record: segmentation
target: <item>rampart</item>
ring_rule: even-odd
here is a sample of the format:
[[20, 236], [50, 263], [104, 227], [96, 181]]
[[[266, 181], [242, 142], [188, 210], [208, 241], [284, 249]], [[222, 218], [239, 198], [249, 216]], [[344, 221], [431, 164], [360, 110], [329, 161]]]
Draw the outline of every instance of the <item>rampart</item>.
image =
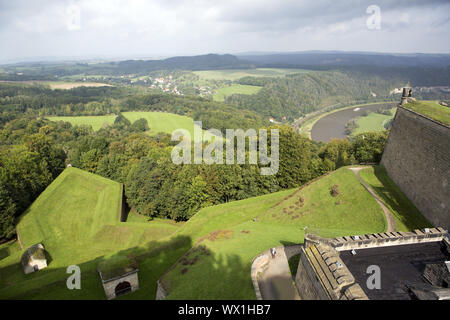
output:
[[381, 163], [386, 169], [389, 176], [399, 187], [412, 202], [434, 226], [442, 226], [448, 230], [450, 226], [450, 190], [449, 186], [450, 172], [450, 127], [403, 107], [398, 107], [391, 130], [382, 158]]

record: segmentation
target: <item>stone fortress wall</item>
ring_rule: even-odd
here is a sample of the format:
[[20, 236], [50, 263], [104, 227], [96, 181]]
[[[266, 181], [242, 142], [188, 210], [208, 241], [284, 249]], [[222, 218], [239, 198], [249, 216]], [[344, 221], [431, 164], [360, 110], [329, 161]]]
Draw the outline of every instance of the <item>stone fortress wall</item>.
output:
[[382, 158], [381, 163], [386, 169], [389, 176], [430, 222], [435, 226], [441, 226], [449, 230], [450, 223], [450, 127], [403, 107], [399, 106], [394, 119], [391, 130]]
[[343, 262], [340, 257], [340, 251], [353, 250], [382, 247], [445, 241], [448, 249], [449, 242], [447, 230], [439, 227], [437, 228], [429, 228], [422, 230], [415, 230], [411, 232], [390, 232], [332, 238], [326, 239], [310, 234], [305, 235], [304, 247], [300, 254], [300, 259], [295, 279], [296, 286], [302, 299], [311, 300], [367, 300], [368, 298], [359, 284]]

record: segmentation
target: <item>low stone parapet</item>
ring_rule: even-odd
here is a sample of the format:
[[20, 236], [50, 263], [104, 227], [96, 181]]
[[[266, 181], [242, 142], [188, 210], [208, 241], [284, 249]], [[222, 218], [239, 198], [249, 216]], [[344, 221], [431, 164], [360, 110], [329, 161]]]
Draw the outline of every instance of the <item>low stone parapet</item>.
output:
[[328, 239], [324, 239], [315, 235], [305, 235], [305, 247], [315, 244], [324, 243], [330, 245], [338, 251], [343, 251], [355, 249], [359, 249], [380, 247], [420, 243], [441, 241], [446, 237], [447, 231], [440, 227], [437, 228], [427, 228], [423, 230], [418, 229], [411, 232], [389, 232], [359, 235], [347, 236]]

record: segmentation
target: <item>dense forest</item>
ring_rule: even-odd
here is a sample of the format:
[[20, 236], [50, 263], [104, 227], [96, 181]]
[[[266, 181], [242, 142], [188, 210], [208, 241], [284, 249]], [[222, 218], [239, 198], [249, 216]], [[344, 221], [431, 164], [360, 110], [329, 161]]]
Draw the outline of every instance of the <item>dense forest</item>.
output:
[[[280, 168], [277, 174], [272, 176], [261, 176], [259, 165], [176, 165], [172, 163], [170, 155], [174, 143], [167, 134], [151, 136], [143, 132], [150, 126], [143, 118], [132, 124], [119, 113], [125, 110], [162, 110], [187, 114], [215, 128], [259, 128], [268, 126], [258, 115], [251, 111], [242, 111], [226, 105], [199, 98], [164, 95], [153, 95], [130, 88], [78, 88], [65, 91], [48, 89], [38, 86], [0, 84], [0, 106], [1, 110], [0, 137], [0, 239], [7, 239], [15, 236], [15, 226], [20, 216], [34, 200], [68, 164], [103, 176], [124, 183], [128, 203], [134, 210], [149, 217], [167, 217], [177, 220], [186, 220], [203, 207], [299, 186], [314, 178], [338, 167], [354, 163], [379, 161], [388, 133], [373, 133], [357, 136], [349, 140], [335, 140], [327, 144], [317, 143], [301, 136], [288, 126], [278, 126], [280, 133]], [[65, 122], [51, 122], [44, 117], [51, 114], [71, 115], [90, 114], [105, 114], [111, 112], [119, 114], [113, 124], [94, 132], [91, 127], [75, 126]]]

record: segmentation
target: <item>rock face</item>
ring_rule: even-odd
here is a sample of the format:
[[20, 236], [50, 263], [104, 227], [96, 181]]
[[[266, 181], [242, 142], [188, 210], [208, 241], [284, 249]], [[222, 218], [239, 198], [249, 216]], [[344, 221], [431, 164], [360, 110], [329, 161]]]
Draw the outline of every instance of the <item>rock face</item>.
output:
[[389, 176], [430, 222], [436, 226], [442, 226], [448, 230], [450, 226], [450, 127], [432, 120], [424, 116], [403, 107], [398, 107], [387, 143], [382, 158], [381, 163], [386, 169]]

